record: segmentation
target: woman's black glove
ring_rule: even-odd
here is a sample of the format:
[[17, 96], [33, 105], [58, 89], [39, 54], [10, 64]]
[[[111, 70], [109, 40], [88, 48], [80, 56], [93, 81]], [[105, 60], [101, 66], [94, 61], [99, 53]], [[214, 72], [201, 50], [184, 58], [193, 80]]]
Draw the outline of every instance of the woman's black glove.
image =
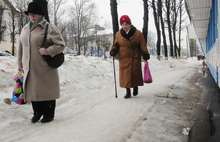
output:
[[143, 59], [145, 60], [149, 60], [150, 58], [150, 54], [148, 53], [144, 54], [143, 55]]

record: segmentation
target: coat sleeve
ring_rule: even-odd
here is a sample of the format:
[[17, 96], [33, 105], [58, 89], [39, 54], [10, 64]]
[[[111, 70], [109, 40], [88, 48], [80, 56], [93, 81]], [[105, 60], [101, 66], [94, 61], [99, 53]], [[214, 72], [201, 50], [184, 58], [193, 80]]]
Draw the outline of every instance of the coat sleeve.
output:
[[115, 37], [115, 41], [111, 48], [111, 50], [113, 50], [117, 52], [118, 52], [119, 48], [118, 40], [119, 36], [119, 32], [117, 32]]
[[19, 45], [18, 50], [17, 61], [18, 67], [23, 67], [22, 62], [22, 58], [23, 54], [22, 56], [23, 50], [22, 52], [23, 49], [22, 44], [20, 39], [19, 41]]
[[59, 30], [55, 25], [51, 24], [49, 24], [47, 39], [48, 41], [49, 39], [50, 45], [47, 49], [50, 56], [54, 57], [55, 55], [60, 53], [63, 52], [64, 48], [65, 50], [65, 45], [64, 40], [60, 32], [59, 31]]
[[142, 33], [140, 31], [139, 35], [140, 39], [139, 37], [140, 43], [140, 47], [142, 54], [146, 54], [149, 53], [148, 50], [144, 37]]

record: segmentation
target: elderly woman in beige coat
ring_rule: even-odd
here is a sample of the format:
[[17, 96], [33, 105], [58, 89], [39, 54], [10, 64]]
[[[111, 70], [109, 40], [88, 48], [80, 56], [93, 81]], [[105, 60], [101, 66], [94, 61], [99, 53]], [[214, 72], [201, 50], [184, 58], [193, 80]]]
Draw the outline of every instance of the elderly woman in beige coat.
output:
[[115, 41], [111, 49], [110, 54], [111, 56], [115, 56], [118, 51], [119, 55], [119, 73], [120, 87], [125, 88], [126, 88], [126, 93], [124, 97], [126, 99], [131, 97], [131, 93], [130, 88], [133, 88], [133, 96], [137, 96], [138, 94], [138, 86], [143, 86], [143, 81], [141, 65], [141, 58], [142, 54], [144, 60], [149, 60], [150, 56], [148, 52], [148, 51], [145, 40], [142, 33], [133, 26], [130, 19], [127, 15], [122, 15], [120, 19], [120, 23], [122, 27], [120, 31], [117, 32], [115, 37]]
[[42, 55], [49, 55], [53, 57], [57, 54], [62, 52], [65, 48], [64, 41], [57, 27], [52, 24], [49, 24], [46, 43], [45, 44], [46, 48], [40, 48], [41, 44], [42, 46], [45, 30], [45, 28], [48, 23], [44, 18], [44, 14], [42, 8], [40, 4], [36, 2], [31, 2], [28, 6], [28, 11], [25, 11], [25, 14], [29, 16], [30, 20], [28, 24], [23, 27], [20, 37], [19, 49], [18, 54], [18, 65], [19, 69], [18, 70], [23, 72], [24, 76], [24, 82], [23, 86], [24, 94], [24, 101], [31, 101], [32, 106], [34, 114], [31, 120], [32, 124], [36, 122], [43, 116], [41, 120], [42, 123], [49, 122], [53, 120], [55, 111], [56, 101], [60, 96], [60, 90], [59, 81], [58, 70], [53, 68], [49, 66], [43, 58]]

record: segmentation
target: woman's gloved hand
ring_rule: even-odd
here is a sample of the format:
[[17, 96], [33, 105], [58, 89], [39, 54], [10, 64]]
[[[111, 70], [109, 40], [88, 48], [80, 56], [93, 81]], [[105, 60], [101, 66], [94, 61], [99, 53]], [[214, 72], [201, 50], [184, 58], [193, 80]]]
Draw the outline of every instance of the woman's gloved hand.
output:
[[150, 54], [148, 53], [144, 54], [143, 55], [143, 59], [145, 60], [149, 60], [150, 58]]
[[116, 56], [116, 51], [115, 50], [111, 50], [110, 53], [111, 56]]

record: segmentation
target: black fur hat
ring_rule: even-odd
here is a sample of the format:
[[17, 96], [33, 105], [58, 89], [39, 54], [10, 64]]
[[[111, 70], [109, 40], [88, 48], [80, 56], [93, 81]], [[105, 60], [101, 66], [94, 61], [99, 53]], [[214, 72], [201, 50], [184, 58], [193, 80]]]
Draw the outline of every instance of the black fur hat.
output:
[[44, 16], [43, 8], [42, 7], [40, 3], [36, 2], [31, 2], [30, 4], [29, 2], [28, 9], [28, 10], [24, 12], [27, 16], [29, 13], [30, 13], [42, 15]]

